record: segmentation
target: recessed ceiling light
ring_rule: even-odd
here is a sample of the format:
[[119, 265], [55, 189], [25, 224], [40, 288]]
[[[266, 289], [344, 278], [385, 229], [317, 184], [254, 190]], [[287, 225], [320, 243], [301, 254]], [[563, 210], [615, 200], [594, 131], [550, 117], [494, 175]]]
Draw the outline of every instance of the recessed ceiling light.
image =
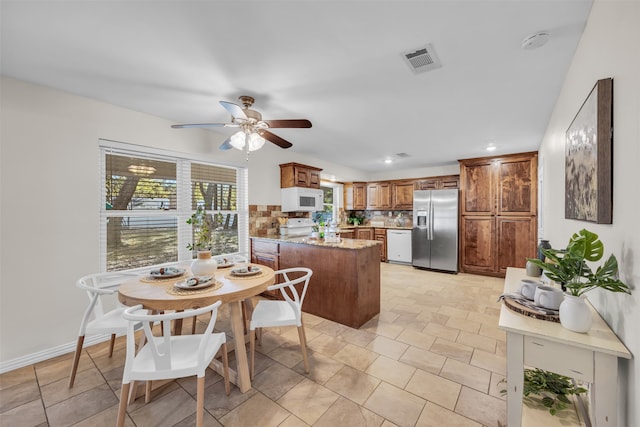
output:
[[494, 145], [490, 145], [486, 147], [486, 150], [489, 151], [495, 151], [497, 147]]
[[393, 160], [388, 158], [389, 159], [386, 159], [385, 158], [384, 163], [389, 164], [390, 164], [394, 161]]

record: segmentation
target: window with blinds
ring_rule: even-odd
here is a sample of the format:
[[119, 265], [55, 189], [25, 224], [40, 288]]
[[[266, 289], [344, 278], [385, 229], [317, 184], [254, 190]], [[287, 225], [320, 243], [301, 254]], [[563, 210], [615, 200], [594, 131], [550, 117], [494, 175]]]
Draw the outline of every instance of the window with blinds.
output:
[[211, 232], [212, 250], [214, 255], [223, 254], [246, 253], [248, 248], [248, 212], [247, 173], [246, 169], [192, 160], [182, 153], [171, 153], [151, 149], [147, 152], [132, 151], [127, 144], [101, 140], [101, 163], [103, 174], [103, 204], [101, 210], [101, 250], [102, 264], [107, 272], [140, 267], [167, 262], [192, 259], [195, 255], [186, 248], [193, 239], [193, 231], [187, 220], [199, 206], [206, 210]]

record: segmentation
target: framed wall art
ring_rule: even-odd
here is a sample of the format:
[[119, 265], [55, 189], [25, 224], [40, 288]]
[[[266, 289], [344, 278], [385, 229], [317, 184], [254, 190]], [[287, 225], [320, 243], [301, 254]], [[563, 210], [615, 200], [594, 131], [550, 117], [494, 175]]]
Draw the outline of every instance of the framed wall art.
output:
[[611, 224], [613, 199], [612, 179], [613, 159], [612, 155], [613, 137], [613, 79], [598, 80], [579, 110], [566, 132], [565, 159], [565, 218], [604, 224]]

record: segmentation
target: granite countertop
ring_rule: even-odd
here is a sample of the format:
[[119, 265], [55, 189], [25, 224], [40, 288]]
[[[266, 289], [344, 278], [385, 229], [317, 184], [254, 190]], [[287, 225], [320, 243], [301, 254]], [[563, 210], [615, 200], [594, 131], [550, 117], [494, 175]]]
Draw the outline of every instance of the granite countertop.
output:
[[255, 239], [285, 243], [304, 244], [316, 246], [330, 247], [346, 249], [363, 249], [381, 244], [381, 242], [376, 240], [348, 239], [341, 239], [341, 241], [337, 243], [330, 243], [326, 242], [322, 239], [311, 238], [307, 236], [277, 236], [253, 236], [250, 238]]

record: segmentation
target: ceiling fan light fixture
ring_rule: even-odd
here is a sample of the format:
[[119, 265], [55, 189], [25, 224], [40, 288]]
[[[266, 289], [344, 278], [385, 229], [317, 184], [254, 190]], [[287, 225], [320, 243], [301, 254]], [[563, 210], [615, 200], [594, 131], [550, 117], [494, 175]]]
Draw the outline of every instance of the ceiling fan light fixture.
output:
[[265, 145], [266, 140], [256, 133], [245, 133], [244, 131], [240, 131], [232, 135], [230, 139], [229, 143], [232, 147], [237, 149], [241, 151], [245, 149], [248, 143], [248, 151], [255, 151], [260, 149]]
[[240, 131], [235, 133], [235, 134], [231, 136], [229, 143], [232, 147], [237, 149], [239, 150], [243, 150], [245, 145], [245, 133], [242, 131]]
[[266, 141], [266, 140], [256, 133], [251, 133], [249, 136], [248, 140], [249, 148], [248, 146], [249, 151], [254, 151], [258, 150], [262, 148]]

